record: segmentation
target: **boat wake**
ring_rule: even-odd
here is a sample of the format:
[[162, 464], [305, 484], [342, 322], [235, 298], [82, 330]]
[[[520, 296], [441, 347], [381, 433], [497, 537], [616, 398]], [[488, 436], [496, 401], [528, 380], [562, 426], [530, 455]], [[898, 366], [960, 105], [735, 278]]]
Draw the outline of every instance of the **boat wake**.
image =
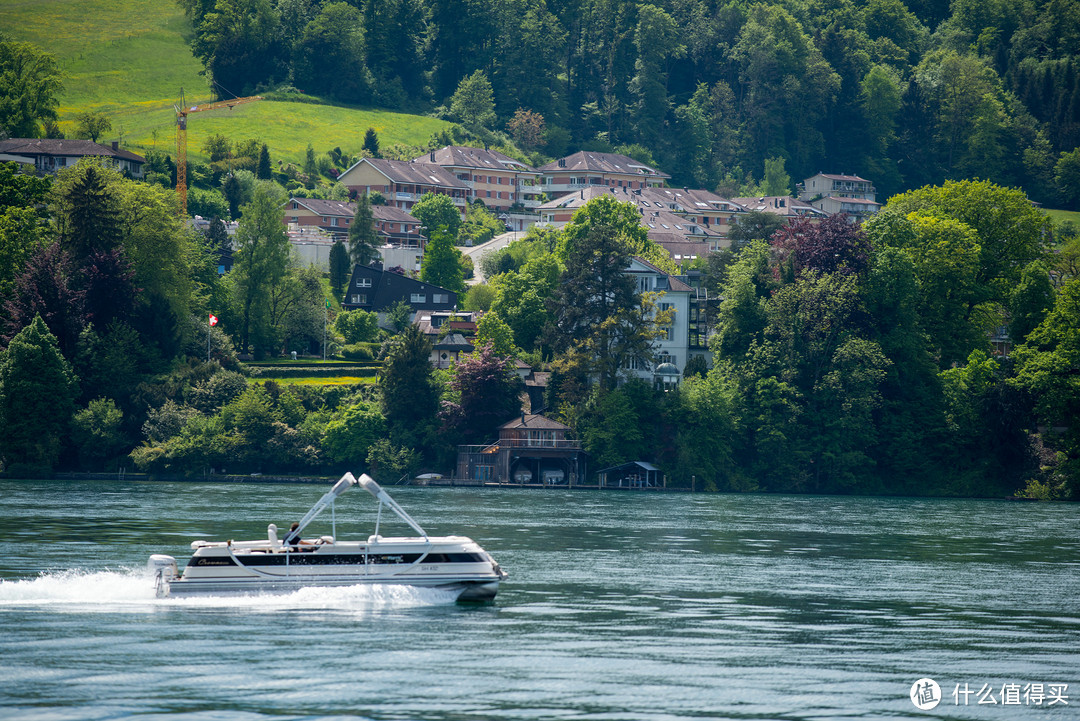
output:
[[383, 584], [328, 588], [306, 587], [290, 593], [235, 596], [204, 596], [181, 598], [156, 598], [153, 580], [143, 568], [114, 571], [69, 570], [45, 572], [35, 578], [18, 580], [0, 580], [0, 609], [24, 606], [46, 606], [76, 611], [160, 610], [170, 608], [195, 608], [250, 609], [262, 611], [315, 610], [361, 612], [454, 604], [457, 592], [442, 589]]

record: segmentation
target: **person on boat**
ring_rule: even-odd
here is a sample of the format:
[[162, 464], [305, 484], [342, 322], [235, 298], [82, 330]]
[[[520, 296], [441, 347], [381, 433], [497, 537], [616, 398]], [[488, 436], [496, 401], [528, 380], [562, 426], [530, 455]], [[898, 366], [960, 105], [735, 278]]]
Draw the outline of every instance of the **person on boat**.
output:
[[310, 542], [301, 539], [297, 530], [299, 527], [299, 522], [293, 522], [289, 532], [286, 537], [288, 543], [294, 551], [300, 551], [299, 546], [304, 545], [315, 545]]

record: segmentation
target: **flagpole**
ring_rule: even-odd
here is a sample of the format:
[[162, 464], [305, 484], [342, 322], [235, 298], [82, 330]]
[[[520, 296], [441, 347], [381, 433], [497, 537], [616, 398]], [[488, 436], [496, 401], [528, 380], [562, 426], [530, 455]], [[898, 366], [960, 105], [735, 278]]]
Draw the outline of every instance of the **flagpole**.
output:
[[210, 362], [211, 330], [212, 326], [208, 317], [207, 336], [207, 362]]

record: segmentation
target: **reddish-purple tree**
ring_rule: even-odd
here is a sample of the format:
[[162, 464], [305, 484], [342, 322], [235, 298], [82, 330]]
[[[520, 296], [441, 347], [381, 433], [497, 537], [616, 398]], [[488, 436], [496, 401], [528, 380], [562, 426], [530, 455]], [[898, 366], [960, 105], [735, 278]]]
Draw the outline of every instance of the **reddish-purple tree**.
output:
[[74, 281], [75, 272], [70, 255], [56, 243], [40, 246], [27, 263], [23, 271], [15, 280], [15, 287], [11, 299], [4, 305], [7, 317], [3, 333], [3, 341], [5, 346], [18, 332], [31, 323], [36, 315], [40, 315], [52, 334], [57, 338], [61, 351], [66, 358], [72, 358], [79, 333], [85, 324], [85, 292]]
[[444, 402], [441, 414], [445, 429], [458, 432], [463, 443], [482, 443], [492, 440], [498, 427], [521, 412], [520, 394], [525, 387], [514, 369], [513, 359], [496, 355], [492, 343], [488, 342], [476, 353], [467, 357], [455, 366], [450, 385], [460, 396], [460, 403]]
[[816, 223], [807, 218], [803, 218], [774, 232], [770, 242], [782, 270], [788, 263], [796, 276], [804, 270], [815, 270], [821, 273], [837, 272], [862, 275], [869, 269], [871, 246], [864, 232], [844, 214], [838, 214]]

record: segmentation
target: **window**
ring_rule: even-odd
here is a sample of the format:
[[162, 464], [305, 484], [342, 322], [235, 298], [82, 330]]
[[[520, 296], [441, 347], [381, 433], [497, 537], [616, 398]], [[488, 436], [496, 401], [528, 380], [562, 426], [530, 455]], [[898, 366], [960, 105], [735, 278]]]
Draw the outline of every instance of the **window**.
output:
[[354, 304], [358, 304], [362, 305], [367, 303], [367, 298], [366, 294], [354, 294], [350, 297], [352, 298], [351, 303]]
[[432, 300], [433, 303], [440, 303], [444, 304], [449, 303], [449, 294], [441, 293], [433, 293]]
[[331, 226], [335, 227], [338, 226], [338, 221], [340, 220], [336, 217], [332, 217], [330, 222]]
[[648, 292], [652, 290], [652, 278], [649, 276], [643, 276], [639, 278], [638, 284], [639, 288], [639, 292]]
[[368, 288], [372, 286], [372, 282], [370, 277], [362, 277], [356, 279], [356, 288]]
[[426, 303], [426, 294], [420, 293], [412, 293], [410, 297], [410, 303]]

